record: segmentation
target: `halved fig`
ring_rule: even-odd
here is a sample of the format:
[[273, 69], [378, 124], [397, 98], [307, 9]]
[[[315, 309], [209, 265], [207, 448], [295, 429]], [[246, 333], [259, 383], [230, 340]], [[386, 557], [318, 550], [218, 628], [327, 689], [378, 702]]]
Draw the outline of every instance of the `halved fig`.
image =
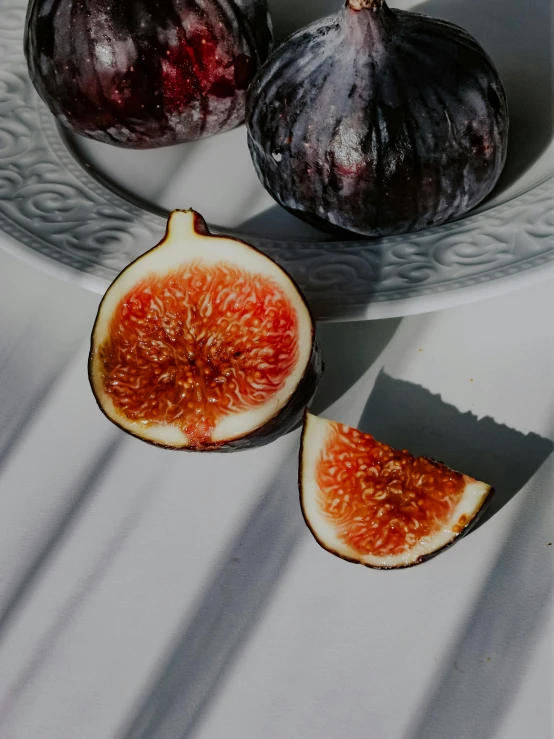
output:
[[300, 456], [300, 494], [302, 511], [306, 522], [319, 544], [328, 551], [344, 559], [378, 569], [395, 569], [416, 565], [436, 555], [453, 544], [474, 525], [493, 493], [490, 486], [451, 469], [439, 462], [398, 450], [377, 441], [370, 435], [333, 421], [324, 420], [307, 413], [305, 417]]
[[229, 451], [268, 443], [297, 425], [314, 392], [322, 369], [312, 316], [300, 291], [288, 274], [264, 254], [238, 239], [211, 235], [200, 214], [191, 210], [172, 212], [163, 241], [132, 263], [112, 283], [101, 302], [92, 335], [89, 368], [90, 384], [102, 412], [119, 427], [147, 442], [174, 449]]

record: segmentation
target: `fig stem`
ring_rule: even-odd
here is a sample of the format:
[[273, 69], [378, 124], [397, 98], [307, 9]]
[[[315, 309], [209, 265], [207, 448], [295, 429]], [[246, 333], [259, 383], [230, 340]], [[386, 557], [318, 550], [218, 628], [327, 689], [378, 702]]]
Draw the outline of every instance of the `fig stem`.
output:
[[364, 9], [368, 9], [376, 11], [382, 8], [385, 4], [385, 0], [347, 0], [346, 5], [350, 9], [355, 11], [359, 11]]

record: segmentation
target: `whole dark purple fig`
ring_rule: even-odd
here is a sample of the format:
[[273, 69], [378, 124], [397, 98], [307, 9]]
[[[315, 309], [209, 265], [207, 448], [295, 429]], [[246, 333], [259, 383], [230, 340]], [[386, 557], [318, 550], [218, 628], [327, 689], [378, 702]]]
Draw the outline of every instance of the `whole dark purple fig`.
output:
[[27, 15], [25, 49], [31, 78], [39, 94], [63, 125], [91, 138], [128, 148], [152, 148], [200, 138], [231, 129], [244, 121], [246, 91], [258, 68], [268, 55], [272, 42], [271, 27], [266, 0], [31, 0]]
[[507, 150], [508, 114], [504, 90], [492, 61], [474, 38], [457, 26], [416, 13], [390, 9], [384, 0], [348, 0], [344, 9], [293, 34], [262, 67], [250, 89], [246, 108], [250, 150], [260, 180], [278, 203], [301, 218], [324, 229], [340, 228], [372, 237], [404, 233], [439, 224], [463, 215], [491, 192], [503, 169]]

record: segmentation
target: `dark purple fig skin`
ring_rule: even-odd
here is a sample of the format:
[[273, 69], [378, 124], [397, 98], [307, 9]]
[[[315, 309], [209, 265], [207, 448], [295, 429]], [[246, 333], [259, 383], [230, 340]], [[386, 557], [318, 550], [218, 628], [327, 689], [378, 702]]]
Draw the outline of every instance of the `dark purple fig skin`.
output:
[[39, 94], [62, 124], [87, 137], [122, 147], [142, 149], [170, 145], [211, 135], [234, 128], [244, 120], [246, 91], [257, 70], [268, 55], [273, 41], [266, 0], [72, 0], [31, 0], [27, 12], [25, 50], [31, 79]]
[[264, 64], [251, 86], [246, 104], [249, 147], [258, 176], [273, 198], [293, 214], [325, 230], [341, 229], [374, 237], [405, 233], [435, 226], [463, 215], [486, 197], [496, 185], [507, 158], [508, 114], [505, 92], [492, 61], [474, 38], [453, 24], [411, 12], [390, 9], [383, 0], [350, 0], [352, 6], [366, 6], [357, 11], [348, 6], [292, 35]]

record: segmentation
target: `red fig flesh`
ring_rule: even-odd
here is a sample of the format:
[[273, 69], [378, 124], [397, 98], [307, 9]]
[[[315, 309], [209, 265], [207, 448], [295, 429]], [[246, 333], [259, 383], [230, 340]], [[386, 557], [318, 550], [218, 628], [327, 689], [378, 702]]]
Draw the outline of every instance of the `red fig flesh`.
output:
[[310, 313], [299, 291], [288, 275], [266, 256], [239, 240], [211, 236], [203, 220], [193, 212], [176, 211], [171, 215], [166, 239], [123, 271], [108, 290], [102, 302], [93, 332], [89, 368], [92, 387], [101, 409], [114, 423], [143, 440], [172, 448], [225, 450], [265, 444], [295, 426], [314, 391], [321, 369]]
[[451, 469], [437, 461], [412, 455], [379, 442], [369, 435], [343, 425], [307, 414], [302, 439], [300, 479], [301, 505], [306, 522], [319, 543], [330, 552], [350, 561], [381, 569], [392, 569], [413, 566], [430, 558], [451, 545], [475, 523], [493, 493], [490, 486]]

